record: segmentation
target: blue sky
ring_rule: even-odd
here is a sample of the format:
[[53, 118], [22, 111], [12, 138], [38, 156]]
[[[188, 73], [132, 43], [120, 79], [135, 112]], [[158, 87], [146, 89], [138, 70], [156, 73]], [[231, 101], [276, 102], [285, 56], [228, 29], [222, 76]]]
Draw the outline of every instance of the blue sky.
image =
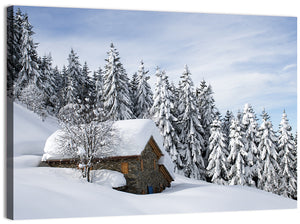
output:
[[297, 113], [297, 19], [292, 17], [254, 16], [214, 14], [161, 12], [63, 8], [21, 7], [22, 11], [28, 13], [35, 32], [34, 40], [39, 43], [38, 51], [40, 55], [51, 52], [55, 65], [61, 67], [67, 64], [67, 58], [71, 48], [77, 52], [82, 64], [86, 60], [91, 70], [96, 70], [99, 66], [103, 67], [105, 58], [111, 42], [113, 42], [120, 53], [121, 60], [130, 78], [138, 68], [139, 63], [142, 58], [146, 68], [150, 70], [151, 84], [154, 85], [155, 79], [154, 75], [156, 66], [166, 71], [171, 80], [177, 84], [185, 64], [189, 66], [195, 86], [198, 86], [203, 78], [212, 85], [217, 106], [223, 114], [228, 109], [236, 113], [239, 109], [242, 110], [245, 103], [251, 103], [258, 116], [264, 107], [271, 116], [275, 129], [277, 129], [284, 108], [295, 131], [296, 127]]

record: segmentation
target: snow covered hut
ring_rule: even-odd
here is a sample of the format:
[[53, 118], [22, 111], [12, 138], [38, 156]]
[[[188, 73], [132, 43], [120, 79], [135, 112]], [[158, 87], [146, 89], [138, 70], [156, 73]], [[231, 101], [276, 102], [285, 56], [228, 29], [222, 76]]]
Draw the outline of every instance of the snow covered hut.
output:
[[[112, 125], [118, 136], [118, 144], [114, 144], [112, 152], [104, 157], [94, 159], [92, 170], [106, 169], [122, 172], [126, 180], [126, 186], [118, 189], [128, 192], [139, 194], [156, 193], [160, 192], [167, 187], [170, 187], [170, 183], [174, 180], [173, 168], [173, 164], [163, 146], [163, 140], [155, 124], [152, 120], [144, 119], [137, 119], [133, 120], [127, 120], [117, 121]], [[76, 168], [78, 163], [78, 158], [69, 156], [61, 153], [62, 151], [57, 143], [56, 139], [63, 134], [63, 130], [58, 130], [47, 139], [45, 146], [41, 165], [53, 167], [65, 167]]]

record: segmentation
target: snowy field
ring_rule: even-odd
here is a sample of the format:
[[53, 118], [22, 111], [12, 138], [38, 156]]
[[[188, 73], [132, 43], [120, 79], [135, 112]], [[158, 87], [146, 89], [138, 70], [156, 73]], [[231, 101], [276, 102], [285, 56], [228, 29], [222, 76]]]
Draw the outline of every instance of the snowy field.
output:
[[53, 132], [59, 128], [54, 119], [48, 119], [43, 123], [36, 115], [15, 104], [14, 107], [14, 145], [15, 149], [14, 172], [14, 214], [16, 219], [56, 218], [69, 217], [86, 217], [154, 214], [170, 214], [227, 211], [258, 210], [283, 209], [293, 209], [297, 207], [296, 201], [252, 188], [237, 186], [221, 186], [191, 179], [176, 175], [176, 180], [172, 182], [172, 186], [159, 194], [143, 195], [137, 195], [116, 191], [109, 186], [100, 182], [96, 183], [87, 183], [80, 179], [80, 174], [77, 170], [56, 168], [37, 167], [43, 153], [44, 144], [46, 140]]

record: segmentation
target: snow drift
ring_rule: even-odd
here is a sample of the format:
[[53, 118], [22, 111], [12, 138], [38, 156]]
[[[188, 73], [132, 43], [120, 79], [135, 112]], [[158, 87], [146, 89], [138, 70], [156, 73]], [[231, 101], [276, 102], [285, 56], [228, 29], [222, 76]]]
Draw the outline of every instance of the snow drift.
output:
[[110, 170], [103, 169], [101, 170], [93, 170], [91, 171], [92, 181], [93, 183], [105, 186], [105, 185], [110, 187], [115, 188], [121, 187], [126, 185], [126, 180], [123, 174], [119, 172]]

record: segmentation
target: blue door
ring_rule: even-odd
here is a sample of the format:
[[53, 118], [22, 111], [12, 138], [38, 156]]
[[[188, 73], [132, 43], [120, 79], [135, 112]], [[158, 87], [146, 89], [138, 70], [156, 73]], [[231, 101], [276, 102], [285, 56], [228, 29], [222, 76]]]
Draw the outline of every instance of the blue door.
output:
[[148, 186], [148, 194], [152, 194], [153, 192], [153, 187], [152, 186]]

